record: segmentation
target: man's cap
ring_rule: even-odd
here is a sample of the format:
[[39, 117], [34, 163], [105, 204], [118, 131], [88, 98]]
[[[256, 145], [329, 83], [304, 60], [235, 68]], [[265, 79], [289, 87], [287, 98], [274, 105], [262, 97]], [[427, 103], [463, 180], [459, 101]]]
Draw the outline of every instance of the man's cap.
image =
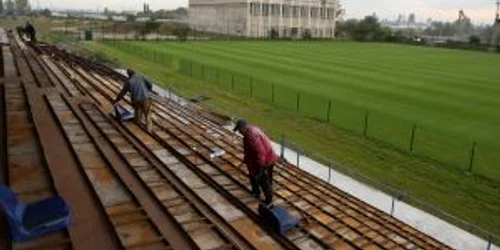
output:
[[127, 73], [130, 77], [131, 76], [135, 74], [135, 71], [131, 69], [127, 69]]
[[233, 131], [237, 131], [242, 128], [246, 127], [248, 124], [246, 120], [241, 119], [237, 121], [235, 126], [233, 130]]

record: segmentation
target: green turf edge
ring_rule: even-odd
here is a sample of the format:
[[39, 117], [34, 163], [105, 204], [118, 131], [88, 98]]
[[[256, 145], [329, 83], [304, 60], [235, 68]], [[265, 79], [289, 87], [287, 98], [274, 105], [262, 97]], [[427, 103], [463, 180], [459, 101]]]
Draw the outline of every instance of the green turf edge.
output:
[[[292, 131], [287, 133], [287, 139], [300, 145], [309, 152], [314, 152], [340, 162], [355, 171], [396, 188], [405, 191], [410, 195], [419, 199], [424, 200], [433, 206], [450, 214], [477, 225], [494, 234], [500, 235], [500, 185], [454, 170], [404, 154], [371, 141], [363, 141], [357, 136], [318, 121], [298, 116], [294, 113], [241, 97], [236, 94], [228, 92], [211, 84], [182, 76], [165, 67], [99, 44], [91, 43], [86, 46], [97, 53], [103, 54], [120, 65], [131, 67], [159, 82], [165, 87], [173, 88], [186, 96], [192, 96], [202, 94], [210, 96], [212, 100], [204, 105], [214, 110], [238, 117], [243, 117], [264, 128], [271, 137], [278, 141], [283, 131]], [[409, 201], [427, 211], [437, 215], [432, 209]], [[458, 224], [445, 218], [452, 223]]]

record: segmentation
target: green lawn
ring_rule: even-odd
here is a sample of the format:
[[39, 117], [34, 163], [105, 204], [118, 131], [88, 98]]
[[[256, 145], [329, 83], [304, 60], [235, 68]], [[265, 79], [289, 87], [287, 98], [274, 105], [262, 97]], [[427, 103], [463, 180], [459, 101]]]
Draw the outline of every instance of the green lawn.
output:
[[[330, 42], [202, 42], [180, 43], [119, 43], [123, 48], [152, 58], [154, 52], [158, 58], [167, 54], [181, 73], [217, 83], [222, 87], [268, 102], [273, 102], [273, 87], [275, 104], [314, 118], [325, 121], [329, 119], [331, 123], [361, 134], [365, 134], [365, 119], [368, 119], [366, 135], [405, 150], [412, 148], [413, 153], [429, 157], [463, 170], [469, 169], [473, 142], [477, 143], [472, 168], [474, 173], [496, 181], [500, 181], [500, 141], [494, 136], [500, 134], [500, 85], [498, 81], [500, 73], [497, 67], [500, 63], [500, 55], [387, 44], [373, 44]], [[415, 132], [412, 146], [412, 131], [415, 125]]]
[[[500, 234], [500, 185], [495, 150], [499, 144], [493, 140], [499, 129], [496, 125], [500, 116], [493, 111], [500, 103], [495, 98], [500, 90], [495, 84], [495, 62], [500, 61], [500, 57], [491, 54], [412, 47], [396, 45], [316, 42], [312, 43], [270, 42], [148, 43], [132, 42], [116, 47], [107, 44], [89, 44], [88, 47], [126, 67], [132, 67], [151, 78], [186, 95], [207, 94], [213, 99], [204, 105], [235, 116], [244, 117], [264, 128], [276, 140], [284, 130], [289, 139], [299, 144], [307, 151], [337, 160], [355, 171], [402, 190], [447, 212]], [[457, 164], [441, 164], [404, 153], [377, 141], [361, 139], [366, 110], [370, 110], [368, 135], [401, 148], [408, 146], [413, 124], [417, 124], [414, 147], [417, 153], [441, 160], [456, 160]], [[474, 167], [475, 176], [460, 170], [467, 168], [472, 141], [473, 137], [478, 143]], [[302, 90], [298, 115], [296, 111], [296, 89]], [[330, 121], [335, 126], [325, 123], [329, 99], [331, 100]], [[275, 105], [271, 102], [270, 86], [275, 84]], [[183, 76], [192, 74], [204, 80]], [[250, 97], [249, 82], [253, 83]], [[232, 86], [231, 74], [236, 76]]]

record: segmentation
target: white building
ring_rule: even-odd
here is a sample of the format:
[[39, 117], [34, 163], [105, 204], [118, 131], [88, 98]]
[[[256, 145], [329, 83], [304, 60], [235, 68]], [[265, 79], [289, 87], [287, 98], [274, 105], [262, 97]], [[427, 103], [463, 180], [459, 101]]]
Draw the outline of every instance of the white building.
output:
[[341, 6], [338, 0], [189, 0], [189, 23], [191, 28], [196, 30], [228, 35], [235, 36], [258, 37], [268, 37], [272, 34], [282, 37], [301, 37], [305, 34], [309, 33], [312, 37], [323, 38], [333, 38], [335, 33], [336, 22], [342, 14]]

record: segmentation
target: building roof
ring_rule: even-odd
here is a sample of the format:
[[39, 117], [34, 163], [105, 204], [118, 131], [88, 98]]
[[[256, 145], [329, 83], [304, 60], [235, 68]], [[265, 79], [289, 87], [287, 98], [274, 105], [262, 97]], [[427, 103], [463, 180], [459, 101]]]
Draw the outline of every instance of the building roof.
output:
[[[243, 155], [241, 140], [235, 138], [231, 132], [218, 125], [199, 107], [154, 96], [154, 125], [151, 132], [133, 123], [119, 123], [110, 114], [113, 110], [112, 101], [119, 91], [124, 80], [123, 76], [102, 65], [94, 63], [47, 44], [27, 47], [18, 36], [1, 37], [5, 33], [0, 32], [0, 38], [8, 41], [2, 49], [3, 65], [3, 76], [0, 82], [0, 112], [5, 118], [0, 122], [2, 167], [0, 173], [2, 178], [24, 202], [34, 202], [53, 195], [60, 195], [71, 205], [74, 223], [65, 231], [49, 235], [25, 244], [11, 244], [3, 233], [1, 249], [95, 249], [362, 249], [450, 249], [442, 243], [381, 211], [288, 163], [278, 164], [275, 168], [274, 182], [275, 204], [285, 207], [296, 217], [301, 219], [300, 226], [283, 235], [275, 233], [264, 226], [258, 215], [259, 200], [251, 196], [246, 169], [241, 166]], [[210, 153], [222, 148], [227, 154], [211, 159]], [[127, 98], [120, 104], [122, 108], [132, 110]]]

